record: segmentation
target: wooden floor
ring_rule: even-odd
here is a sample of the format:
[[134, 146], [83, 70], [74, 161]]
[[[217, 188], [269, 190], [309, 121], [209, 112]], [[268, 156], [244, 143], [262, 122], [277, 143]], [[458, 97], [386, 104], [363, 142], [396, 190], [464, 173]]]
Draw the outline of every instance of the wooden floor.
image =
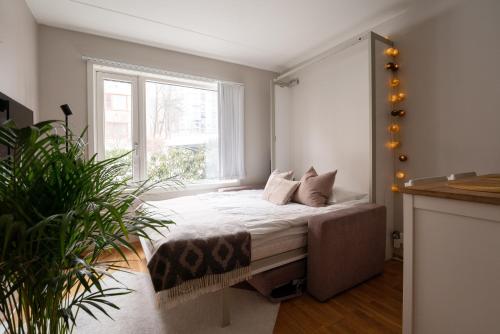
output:
[[402, 332], [402, 263], [397, 261], [390, 261], [385, 264], [384, 274], [339, 295], [324, 303], [319, 303], [307, 294], [301, 297], [287, 301], [281, 304], [274, 332], [279, 333], [364, 333], [372, 334], [379, 333], [387, 334]]
[[[383, 274], [339, 295], [324, 303], [318, 302], [307, 294], [288, 301], [282, 302], [280, 308], [275, 327], [274, 332], [278, 334], [285, 333], [353, 333], [382, 334], [401, 333], [402, 313], [402, 263], [397, 261], [388, 261], [385, 266]], [[137, 244], [140, 260], [131, 252], [125, 252], [132, 270], [146, 272], [144, 257], [140, 244]], [[109, 259], [115, 259], [119, 256], [111, 252]]]

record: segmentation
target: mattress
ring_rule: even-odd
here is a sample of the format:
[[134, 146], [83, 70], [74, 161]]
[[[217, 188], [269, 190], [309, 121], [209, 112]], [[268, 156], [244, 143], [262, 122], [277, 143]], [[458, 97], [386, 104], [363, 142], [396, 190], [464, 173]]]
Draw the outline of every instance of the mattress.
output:
[[292, 228], [297, 231], [297, 234], [293, 234], [280, 237], [274, 235], [275, 233], [269, 235], [266, 239], [262, 240], [252, 240], [252, 252], [251, 257], [252, 261], [258, 260], [279, 254], [287, 252], [291, 250], [302, 248], [307, 246], [307, 226], [299, 228]]
[[238, 224], [250, 232], [252, 239], [252, 261], [272, 256], [306, 246], [307, 242], [307, 221], [312, 216], [328, 212], [339, 210], [367, 202], [367, 198], [316, 208], [294, 203], [283, 205], [276, 205], [262, 199], [262, 190], [242, 190], [244, 191], [207, 193], [193, 196], [188, 196], [160, 201], [150, 201], [145, 203], [146, 208], [152, 213], [155, 218], [170, 219], [174, 221], [176, 225], [171, 225], [158, 233], [151, 230], [150, 236], [152, 240], [149, 244], [146, 254], [153, 254], [162, 242], [164, 232], [169, 234], [168, 229], [188, 228], [192, 226], [222, 224]]

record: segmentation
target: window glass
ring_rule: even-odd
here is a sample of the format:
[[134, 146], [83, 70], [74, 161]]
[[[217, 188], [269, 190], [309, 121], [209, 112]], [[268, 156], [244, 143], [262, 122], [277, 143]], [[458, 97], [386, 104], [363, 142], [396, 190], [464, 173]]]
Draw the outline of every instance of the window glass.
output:
[[162, 180], [173, 177], [187, 181], [195, 181], [218, 178], [219, 166], [218, 131], [218, 111], [217, 92], [213, 90], [187, 87], [157, 82], [147, 81], [145, 89], [146, 107], [145, 127], [146, 135], [146, 177], [158, 180]]
[[112, 158], [128, 154], [122, 159], [126, 165], [122, 177], [132, 177], [133, 172], [132, 155], [127, 153], [133, 149], [132, 130], [132, 84], [128, 82], [124, 82], [105, 79], [103, 82], [104, 110], [104, 138], [105, 158]]

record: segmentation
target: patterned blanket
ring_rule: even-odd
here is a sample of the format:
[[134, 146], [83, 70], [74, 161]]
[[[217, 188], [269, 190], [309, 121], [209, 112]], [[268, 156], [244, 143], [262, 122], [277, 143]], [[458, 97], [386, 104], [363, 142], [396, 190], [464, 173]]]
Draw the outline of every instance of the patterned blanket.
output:
[[251, 246], [251, 236], [249, 232], [236, 226], [224, 225], [215, 228], [208, 227], [201, 229], [198, 225], [196, 228], [175, 230], [174, 233], [169, 233], [148, 262], [148, 267], [155, 291], [158, 292], [159, 302], [167, 306], [174, 306], [179, 302], [193, 298], [202, 294], [219, 290], [250, 278]]

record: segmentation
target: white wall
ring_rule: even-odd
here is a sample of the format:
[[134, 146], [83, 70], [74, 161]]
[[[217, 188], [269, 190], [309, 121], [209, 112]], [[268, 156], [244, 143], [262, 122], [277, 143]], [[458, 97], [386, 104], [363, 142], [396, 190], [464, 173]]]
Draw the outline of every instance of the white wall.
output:
[[[290, 88], [276, 88], [277, 109], [276, 122], [276, 167], [283, 169], [293, 169], [298, 180], [311, 165], [320, 173], [338, 169], [335, 185], [355, 191], [369, 193], [370, 171], [369, 89], [368, 47], [366, 41], [313, 64], [293, 74], [292, 78], [299, 77], [299, 84]], [[290, 126], [290, 132], [282, 131], [284, 125]], [[288, 102], [286, 94], [283, 89], [288, 90]], [[288, 166], [282, 165], [287, 162]]]
[[63, 115], [58, 106], [67, 102], [75, 113], [70, 119], [70, 125], [73, 131], [79, 132], [87, 126], [87, 90], [86, 63], [81, 59], [82, 55], [106, 59], [184, 73], [243, 83], [245, 87], [245, 154], [247, 178], [242, 183], [262, 183], [268, 178], [270, 167], [270, 131], [269, 127], [270, 113], [270, 82], [275, 73], [239, 65], [132, 43], [81, 33], [64, 30], [41, 25], [39, 29], [40, 47], [39, 51], [40, 63], [40, 120], [61, 119]]
[[274, 168], [284, 171], [291, 169], [291, 141], [292, 137], [291, 120], [290, 116], [292, 112], [291, 107], [292, 109], [292, 89], [287, 87], [281, 87], [275, 84], [274, 101], [275, 106], [274, 115], [275, 119], [274, 124], [275, 145], [274, 160]]
[[5, 94], [34, 111], [34, 118], [37, 119], [38, 101], [38, 79], [37, 64], [38, 60], [37, 51], [37, 25], [31, 13], [24, 0], [0, 0], [0, 92]]
[[[448, 174], [463, 171], [476, 171], [480, 173], [500, 172], [500, 44], [497, 39], [500, 29], [500, 0], [452, 1], [435, 1], [423, 0], [401, 17], [374, 30], [389, 36], [401, 50], [400, 61], [402, 68], [400, 72], [403, 86], [409, 94], [406, 103], [407, 115], [403, 125], [403, 150], [408, 153], [409, 161], [400, 167], [408, 170], [410, 177], [417, 177]], [[402, 215], [398, 215], [395, 228], [402, 228]], [[429, 9], [439, 8], [437, 12], [428, 14]], [[415, 24], [415, 18], [419, 18], [419, 22]]]

